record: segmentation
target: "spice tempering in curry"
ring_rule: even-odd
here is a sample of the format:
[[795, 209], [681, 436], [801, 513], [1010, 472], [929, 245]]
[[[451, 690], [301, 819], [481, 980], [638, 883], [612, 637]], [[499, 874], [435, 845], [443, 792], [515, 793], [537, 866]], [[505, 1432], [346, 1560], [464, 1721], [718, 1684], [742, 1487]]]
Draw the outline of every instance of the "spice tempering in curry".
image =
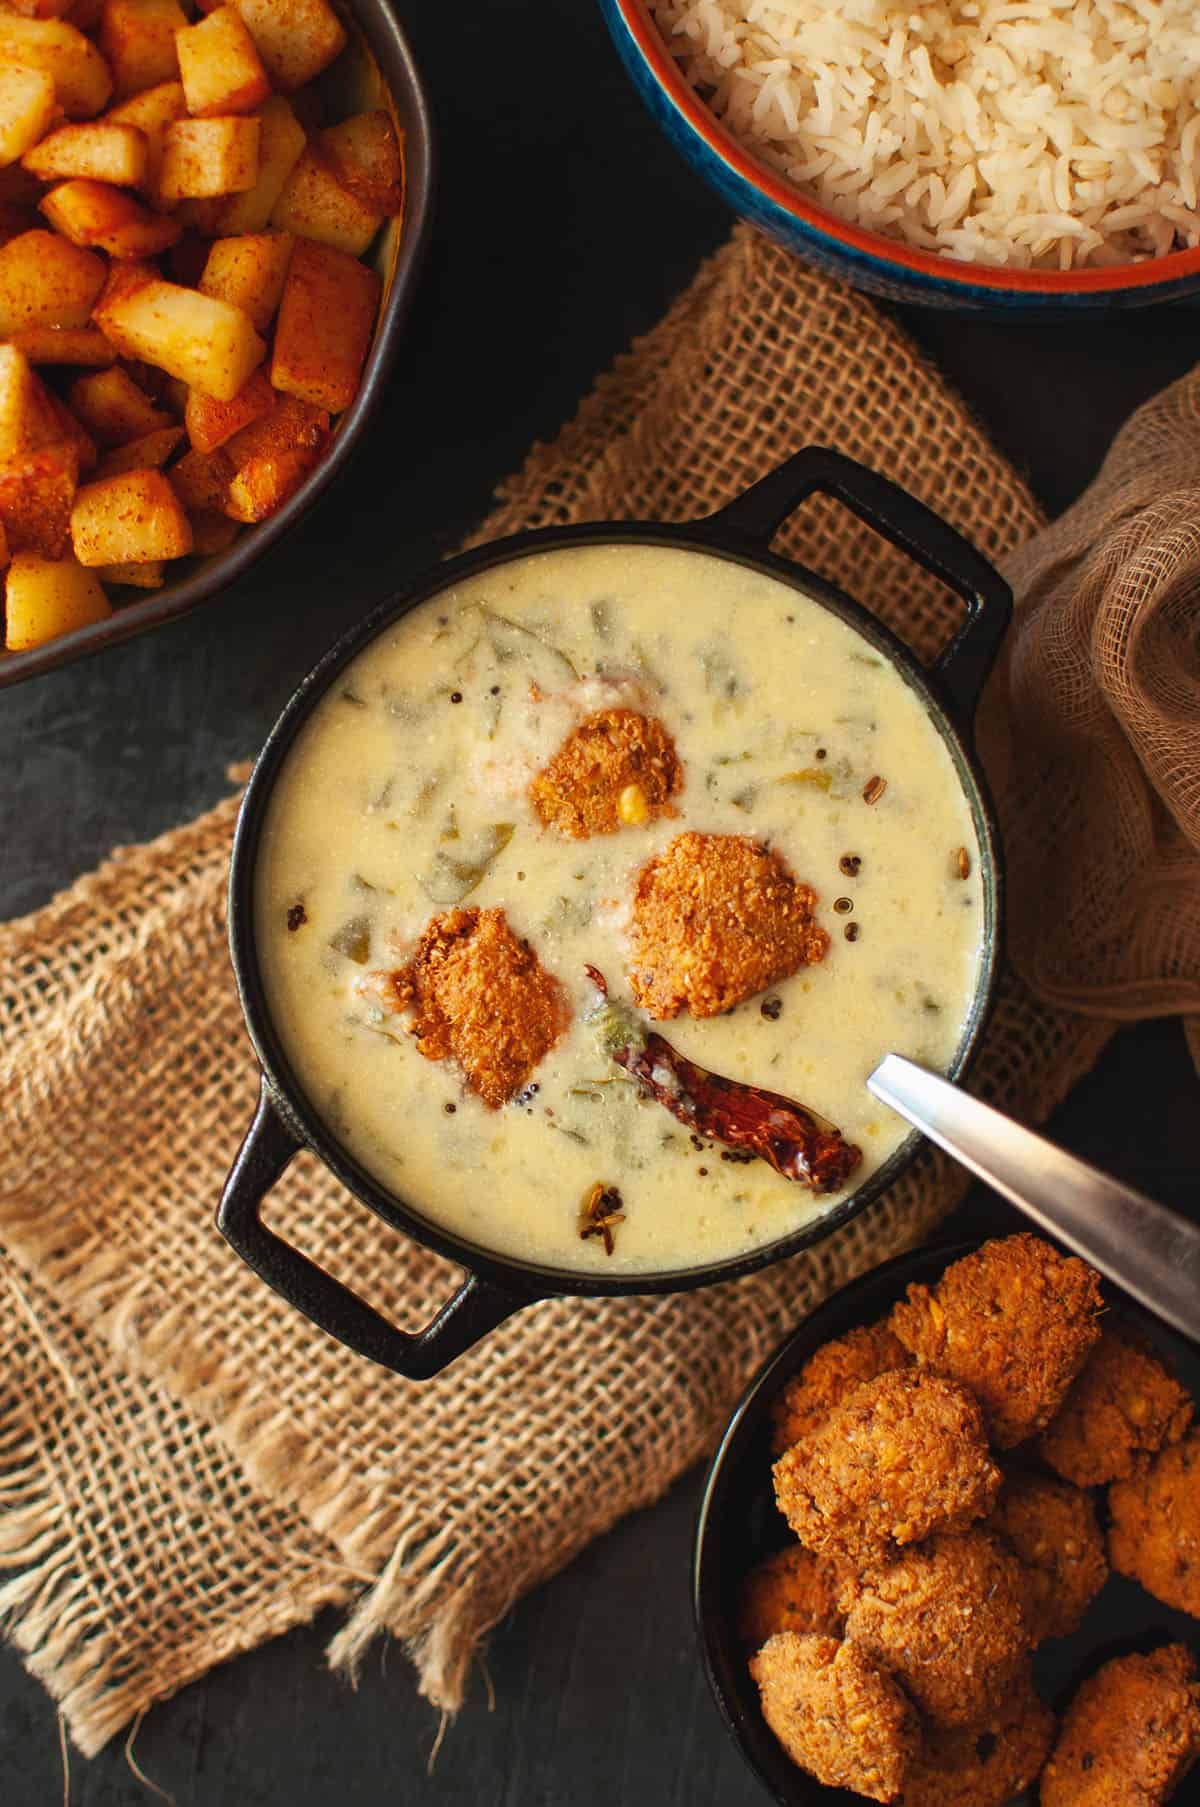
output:
[[[486, 1249], [562, 1268], [666, 1272], [725, 1260], [785, 1235], [885, 1162], [908, 1131], [866, 1093], [865, 1077], [889, 1048], [943, 1070], [955, 1056], [975, 991], [984, 925], [978, 853], [968, 804], [949, 755], [920, 698], [872, 644], [824, 606], [761, 572], [704, 553], [636, 544], [544, 551], [479, 574], [421, 604], [374, 640], [335, 681], [290, 750], [271, 798], [257, 869], [256, 935], [272, 1015], [294, 1072], [315, 1107], [362, 1166], [429, 1220]], [[837, 1159], [814, 1172], [761, 1153], [743, 1126], [768, 1121], [772, 1097], [837, 1136]], [[597, 988], [588, 968], [604, 974], [610, 1007], [667, 1061], [614, 1056], [597, 1030]], [[679, 1075], [687, 1075], [699, 1114], [678, 1108]]]

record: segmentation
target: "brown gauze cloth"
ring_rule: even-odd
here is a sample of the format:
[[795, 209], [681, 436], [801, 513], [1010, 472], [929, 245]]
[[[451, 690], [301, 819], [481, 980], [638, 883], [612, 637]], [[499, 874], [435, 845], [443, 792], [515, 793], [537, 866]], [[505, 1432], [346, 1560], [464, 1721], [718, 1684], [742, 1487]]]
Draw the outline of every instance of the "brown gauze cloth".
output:
[[1017, 598], [1017, 620], [980, 729], [981, 746], [998, 785], [1010, 882], [1009, 954], [1035, 994], [1059, 1006], [1119, 1021], [1174, 1014], [1184, 1017], [1194, 1058], [1200, 1063], [1200, 372], [1191, 373], [1141, 408], [1120, 433], [1093, 485], [1065, 515], [1005, 561]]
[[[965, 1175], [932, 1149], [856, 1222], [807, 1253], [738, 1282], [671, 1297], [547, 1301], [512, 1318], [437, 1380], [414, 1386], [353, 1356], [276, 1299], [215, 1236], [212, 1210], [256, 1099], [257, 1078], [232, 983], [223, 933], [234, 799], [146, 847], [126, 849], [32, 917], [0, 929], [0, 1570], [0, 1605], [11, 1639], [62, 1707], [76, 1744], [93, 1752], [132, 1716], [224, 1658], [340, 1602], [348, 1609], [330, 1660], [350, 1673], [381, 1630], [404, 1641], [429, 1700], [446, 1711], [460, 1704], [473, 1651], [511, 1604], [629, 1510], [648, 1504], [709, 1449], [740, 1388], [782, 1335], [832, 1288], [928, 1234], [965, 1191]], [[1026, 979], [1007, 972], [971, 1080], [978, 1093], [1026, 1120], [1042, 1120], [1097, 1057], [1118, 1014], [1188, 1002], [1183, 871], [1192, 691], [1180, 678], [1183, 612], [1164, 600], [1153, 661], [1157, 717], [1131, 700], [1144, 681], [1134, 616], [1175, 593], [1161, 547], [1181, 570], [1195, 496], [1171, 473], [1186, 466], [1186, 413], [1178, 400], [1116, 450], [1101, 493], [1016, 567], [1027, 599], [1012, 662], [1023, 766], [1004, 786]], [[873, 307], [740, 228], [659, 325], [606, 375], [553, 446], [536, 448], [479, 537], [554, 523], [625, 516], [685, 520], [713, 511], [805, 443], [830, 443], [900, 481], [1001, 561], [1042, 525], [1030, 496], [931, 368]], [[269, 1197], [270, 1221], [403, 1326], [425, 1322], [456, 1279], [451, 1266], [386, 1229], [310, 1157], [298, 1158]], [[787, 524], [778, 545], [859, 596], [926, 658], [947, 641], [960, 606], [898, 552], [829, 502], [813, 503]], [[1030, 954], [1026, 919], [1052, 922], [1051, 899], [1064, 927]], [[1005, 697], [994, 692], [990, 725], [998, 747], [1006, 737]]]

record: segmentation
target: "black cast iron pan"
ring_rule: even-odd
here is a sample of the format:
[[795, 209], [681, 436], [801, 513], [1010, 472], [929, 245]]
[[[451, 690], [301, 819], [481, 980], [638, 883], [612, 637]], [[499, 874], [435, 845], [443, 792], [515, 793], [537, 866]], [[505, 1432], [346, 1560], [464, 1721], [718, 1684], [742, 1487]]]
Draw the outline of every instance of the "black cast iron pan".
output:
[[[653, 545], [699, 551], [767, 573], [813, 598], [863, 635], [919, 696], [948, 750], [969, 804], [979, 848], [984, 899], [983, 951], [974, 998], [949, 1077], [962, 1076], [978, 1043], [996, 983], [1002, 899], [1001, 857], [993, 810], [970, 743], [975, 708], [1011, 615], [1011, 593], [994, 569], [955, 529], [892, 482], [832, 449], [804, 449], [713, 516], [687, 525], [618, 522], [549, 529], [508, 538], [438, 566], [406, 592], [388, 599], [339, 642], [294, 692], [263, 749], [245, 795], [235, 835], [229, 894], [230, 946], [243, 1012], [263, 1072], [259, 1107], [229, 1175], [217, 1216], [220, 1232], [258, 1274], [297, 1309], [357, 1352], [413, 1380], [434, 1376], [510, 1314], [540, 1298], [561, 1294], [612, 1295], [679, 1291], [732, 1279], [804, 1249], [842, 1226], [879, 1196], [914, 1159], [923, 1139], [915, 1132], [855, 1191], [783, 1238], [736, 1259], [694, 1268], [612, 1277], [525, 1263], [468, 1243], [420, 1214], [363, 1169], [318, 1113], [292, 1073], [269, 1013], [256, 950], [253, 903], [257, 849], [272, 789], [293, 741], [332, 683], [369, 642], [407, 610], [473, 575], [543, 551], [605, 543]], [[261, 1221], [263, 1197], [301, 1147], [314, 1151], [346, 1186], [384, 1221], [465, 1268], [464, 1282], [429, 1324], [414, 1332], [397, 1327]], [[771, 540], [786, 518], [814, 491], [835, 497], [962, 597], [967, 609], [961, 625], [930, 671], [863, 606], [805, 567], [771, 553]]]

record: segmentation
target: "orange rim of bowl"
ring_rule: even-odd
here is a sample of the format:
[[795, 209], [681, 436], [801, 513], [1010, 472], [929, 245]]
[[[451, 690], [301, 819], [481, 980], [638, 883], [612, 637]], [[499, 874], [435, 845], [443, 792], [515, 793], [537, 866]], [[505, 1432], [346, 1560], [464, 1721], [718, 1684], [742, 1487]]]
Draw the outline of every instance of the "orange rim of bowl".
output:
[[1013, 292], [1071, 294], [1151, 287], [1200, 272], [1200, 247], [1116, 266], [1068, 271], [1026, 270], [966, 263], [943, 254], [922, 251], [844, 220], [805, 198], [798, 189], [758, 160], [725, 129], [687, 81], [650, 16], [646, 0], [614, 0], [624, 22], [652, 74], [678, 111], [718, 158], [781, 209], [817, 231], [879, 261], [946, 282]]

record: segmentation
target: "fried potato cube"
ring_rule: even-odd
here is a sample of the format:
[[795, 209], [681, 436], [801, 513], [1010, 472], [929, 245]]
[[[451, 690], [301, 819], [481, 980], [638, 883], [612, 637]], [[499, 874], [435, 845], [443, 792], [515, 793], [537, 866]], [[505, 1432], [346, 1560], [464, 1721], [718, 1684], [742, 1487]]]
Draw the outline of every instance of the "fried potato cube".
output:
[[73, 448], [80, 469], [91, 468], [96, 463], [97, 451], [93, 441], [70, 411], [37, 377], [21, 349], [12, 343], [0, 346], [0, 458], [51, 448]]
[[84, 179], [74, 179], [57, 185], [42, 198], [41, 211], [74, 245], [99, 247], [117, 259], [141, 259], [155, 256], [177, 241], [183, 230], [177, 221], [152, 212], [124, 191], [101, 182]]
[[353, 116], [321, 132], [314, 141], [314, 153], [329, 169], [342, 189], [354, 196], [363, 206], [384, 217], [396, 216], [402, 211], [404, 173], [401, 141], [388, 114], [383, 109]]
[[187, 112], [182, 82], [166, 81], [145, 90], [111, 109], [104, 117], [109, 123], [129, 125], [141, 132], [146, 144], [146, 167], [144, 179], [139, 185], [150, 200], [157, 205], [159, 198], [158, 186], [166, 129]]
[[814, 1433], [787, 1449], [772, 1468], [776, 1501], [794, 1533], [806, 1547], [844, 1563], [868, 1564], [885, 1558], [897, 1547], [917, 1542], [938, 1531], [961, 1531], [992, 1509], [1002, 1478], [988, 1451], [982, 1415], [974, 1399], [956, 1382], [915, 1369], [900, 1369], [862, 1384], [849, 1393]]
[[285, 184], [271, 215], [271, 223], [280, 230], [289, 231], [356, 256], [365, 252], [382, 221], [382, 214], [370, 208], [341, 185], [311, 145], [300, 156]]
[[1108, 1322], [1058, 1411], [1045, 1430], [1038, 1449], [1045, 1461], [1066, 1479], [1083, 1488], [1130, 1476], [1140, 1456], [1182, 1438], [1193, 1416], [1193, 1400], [1148, 1344], [1128, 1324]]
[[242, 311], [226, 302], [160, 280], [150, 279], [124, 290], [109, 290], [95, 310], [96, 323], [124, 355], [147, 360], [202, 392], [223, 400], [232, 400], [265, 356], [266, 346]]
[[71, 413], [33, 372], [25, 355], [15, 345], [0, 346], [0, 456], [6, 457], [52, 448], [73, 448], [79, 469], [94, 467], [97, 456], [96, 448], [90, 437]]
[[96, 480], [101, 480], [137, 469], [157, 469], [165, 465], [183, 439], [184, 433], [182, 427], [172, 426], [142, 436], [107, 452], [96, 468]]
[[81, 564], [91, 567], [121, 563], [140, 563], [183, 556], [192, 550], [191, 524], [165, 476], [157, 470], [138, 469], [80, 487], [71, 511], [70, 530], [75, 555]]
[[116, 299], [124, 300], [138, 288], [159, 279], [160, 273], [157, 265], [149, 261], [133, 260], [116, 260], [109, 263], [103, 288], [92, 312], [97, 313]]
[[244, 193], [231, 196], [219, 204], [212, 236], [233, 236], [260, 232], [267, 226], [279, 195], [306, 143], [305, 132], [289, 103], [282, 96], [274, 95], [262, 105], [259, 115], [260, 132], [257, 176], [253, 186]]
[[173, 380], [160, 369], [142, 360], [125, 358], [121, 362], [121, 367], [137, 387], [145, 393], [156, 404], [163, 405], [166, 388]]
[[1108, 1547], [1110, 1561], [1115, 1571], [1135, 1578], [1154, 1598], [1200, 1619], [1200, 1430], [1193, 1430], [1184, 1440], [1164, 1448], [1150, 1460], [1141, 1460], [1130, 1477], [1112, 1484], [1108, 1493], [1110, 1520]]
[[934, 1289], [914, 1284], [892, 1310], [890, 1328], [921, 1363], [956, 1378], [979, 1399], [996, 1446], [1008, 1449], [1044, 1428], [1058, 1409], [1098, 1337], [1102, 1303], [1097, 1274], [1075, 1257], [1062, 1257], [1046, 1242], [1028, 1232], [993, 1241], [949, 1266]]
[[184, 508], [192, 515], [223, 513], [230, 483], [236, 468], [222, 446], [212, 452], [204, 453], [193, 450], [183, 455], [171, 468], [169, 474], [170, 481]]
[[143, 563], [123, 563], [100, 567], [98, 575], [105, 584], [125, 586], [143, 589], [152, 589], [161, 587], [165, 580], [165, 564], [160, 559]]
[[177, 79], [168, 79], [146, 88], [114, 105], [103, 115], [103, 122], [133, 126], [149, 139], [163, 132], [167, 126], [187, 114], [186, 98], [182, 82]]
[[94, 121], [66, 125], [48, 134], [24, 156], [22, 165], [41, 180], [81, 177], [122, 186], [137, 186], [145, 180], [147, 166], [147, 146], [145, 137], [136, 127], [122, 123]]
[[70, 119], [88, 119], [103, 110], [112, 90], [112, 79], [106, 59], [80, 30], [60, 20], [27, 19], [0, 11], [0, 64], [11, 64], [44, 72], [53, 80], [56, 103]]
[[174, 204], [172, 212], [185, 228], [198, 238], [214, 239], [220, 235], [220, 215], [225, 202], [223, 197], [197, 197], [184, 199]]
[[288, 233], [270, 232], [217, 239], [210, 250], [197, 286], [201, 292], [229, 302], [243, 310], [258, 331], [265, 332], [279, 307], [295, 240]]
[[39, 228], [19, 235], [0, 248], [0, 339], [30, 327], [51, 326], [70, 328], [87, 326], [105, 280], [105, 262], [88, 250], [73, 245], [59, 235]]
[[332, 412], [344, 410], [354, 398], [372, 338], [381, 292], [381, 281], [375, 272], [341, 251], [302, 240], [294, 249], [279, 311], [271, 370], [273, 387]]
[[177, 32], [187, 27], [188, 19], [176, 0], [104, 0], [100, 19], [99, 45], [111, 66], [117, 99], [124, 99], [156, 85], [177, 80], [179, 76], [175, 39]]
[[239, 525], [225, 514], [206, 509], [199, 509], [189, 515], [193, 531], [193, 554], [199, 556], [208, 556], [224, 551], [238, 537]]
[[327, 0], [236, 0], [237, 8], [247, 26], [274, 86], [287, 92], [304, 86], [332, 61], [345, 46], [347, 34]]
[[0, 459], [0, 519], [4, 524], [9, 547], [12, 552], [33, 551], [52, 559], [60, 558], [68, 542], [71, 510], [78, 485], [78, 454], [73, 446], [62, 443]]
[[761, 1560], [744, 1578], [738, 1592], [738, 1636], [753, 1649], [758, 1649], [771, 1636], [784, 1630], [801, 1634], [816, 1633], [840, 1638], [844, 1621], [838, 1602], [842, 1584], [836, 1567], [797, 1543], [793, 1543]]
[[83, 568], [72, 555], [54, 560], [29, 550], [14, 554], [5, 579], [5, 646], [10, 653], [31, 649], [80, 628], [107, 618], [113, 612], [97, 575]]
[[1063, 1717], [1060, 1735], [1042, 1775], [1040, 1797], [1043, 1807], [1163, 1807], [1200, 1756], [1200, 1692], [1193, 1655], [1182, 1643], [1111, 1660], [1082, 1684]]
[[166, 204], [189, 198], [202, 199], [221, 197], [253, 188], [258, 172], [259, 120], [253, 117], [224, 116], [211, 118], [178, 120], [166, 129], [159, 178], [159, 193]]
[[80, 476], [93, 470], [98, 462], [99, 452], [93, 439], [69, 408], [52, 392], [44, 391], [46, 402], [54, 421], [55, 438], [53, 442], [73, 449], [77, 458], [78, 472]]
[[230, 5], [221, 5], [199, 22], [177, 33], [176, 43], [181, 77], [186, 95], [188, 112], [195, 117], [238, 114], [251, 111], [267, 98], [272, 89], [251, 35], [236, 8]]
[[9, 564], [11, 556], [5, 527], [2, 519], [0, 519], [0, 572], [4, 571]]
[[0, 345], [0, 457], [6, 457], [50, 443], [57, 436], [46, 403], [46, 392], [35, 376], [25, 355], [12, 345]]
[[814, 920], [816, 896], [812, 888], [797, 879], [779, 853], [748, 837], [687, 831], [641, 868], [635, 883], [630, 981], [636, 1002], [655, 1019], [672, 1018], [685, 1008], [696, 1018], [718, 1015], [806, 965], [818, 963], [829, 949], [829, 936]]
[[170, 416], [158, 409], [123, 369], [113, 367], [79, 377], [69, 388], [68, 397], [71, 409], [98, 441], [107, 446], [119, 446], [174, 425]]
[[1109, 1572], [1100, 1529], [1091, 1497], [1081, 1489], [1029, 1470], [1007, 1474], [996, 1507], [985, 1525], [1013, 1550], [1024, 1572], [1031, 1629], [1036, 1643], [1050, 1637], [1065, 1637], [1078, 1628], [1091, 1601], [1103, 1586]]
[[790, 1446], [819, 1429], [832, 1410], [856, 1387], [882, 1374], [909, 1366], [913, 1358], [888, 1329], [886, 1322], [854, 1328], [844, 1336], [823, 1344], [784, 1388], [771, 1407], [773, 1453], [779, 1455]]
[[0, 165], [6, 165], [22, 157], [47, 131], [55, 115], [56, 103], [54, 81], [46, 69], [3, 63], [0, 67]]
[[683, 772], [672, 737], [661, 721], [627, 708], [599, 710], [578, 724], [532, 781], [528, 792], [535, 812], [544, 826], [552, 826], [564, 837], [576, 839], [616, 832], [629, 822], [639, 825], [675, 812], [670, 799], [683, 787]]
[[905, 1551], [889, 1566], [878, 1567], [843, 1591], [847, 1637], [860, 1644], [869, 1658], [893, 1674], [926, 1717], [937, 1725], [970, 1725], [994, 1711], [1027, 1668], [1032, 1644], [1022, 1572], [1015, 1556], [984, 1531], [974, 1527], [957, 1535], [937, 1535]]
[[244, 430], [225, 448], [236, 466], [224, 503], [225, 512], [236, 520], [250, 524], [268, 518], [287, 501], [318, 463], [330, 438], [328, 414], [292, 397], [284, 397], [272, 413]]
[[846, 1788], [884, 1804], [897, 1800], [921, 1744], [918, 1719], [903, 1690], [854, 1644], [819, 1635], [801, 1635], [786, 1631], [772, 1636], [748, 1665], [758, 1690], [764, 1719], [792, 1761], [829, 1787]]
[[251, 423], [273, 412], [279, 399], [261, 369], [254, 372], [237, 396], [226, 402], [189, 390], [184, 417], [185, 425], [192, 447], [201, 452], [210, 452], [223, 445]]
[[96, 327], [67, 328], [51, 327], [35, 327], [21, 330], [12, 335], [9, 343], [21, 351], [32, 364], [63, 366], [83, 366], [102, 367], [112, 364], [116, 351]]

